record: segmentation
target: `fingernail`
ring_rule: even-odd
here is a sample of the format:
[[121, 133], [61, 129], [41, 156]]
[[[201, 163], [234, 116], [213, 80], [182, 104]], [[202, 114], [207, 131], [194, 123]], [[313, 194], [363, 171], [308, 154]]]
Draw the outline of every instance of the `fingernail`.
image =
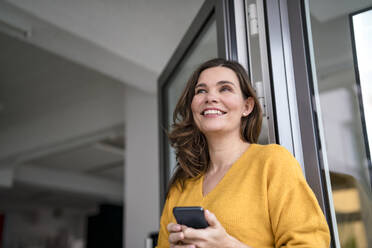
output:
[[208, 213], [206, 214], [210, 214], [210, 211], [208, 210], [204, 210]]

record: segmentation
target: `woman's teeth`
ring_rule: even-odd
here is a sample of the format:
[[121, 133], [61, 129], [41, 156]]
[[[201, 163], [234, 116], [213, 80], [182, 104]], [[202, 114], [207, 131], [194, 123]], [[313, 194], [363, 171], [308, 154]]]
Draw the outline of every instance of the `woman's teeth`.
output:
[[222, 111], [216, 110], [207, 110], [203, 112], [203, 115], [217, 115], [215, 114], [220, 115], [224, 114], [223, 113]]

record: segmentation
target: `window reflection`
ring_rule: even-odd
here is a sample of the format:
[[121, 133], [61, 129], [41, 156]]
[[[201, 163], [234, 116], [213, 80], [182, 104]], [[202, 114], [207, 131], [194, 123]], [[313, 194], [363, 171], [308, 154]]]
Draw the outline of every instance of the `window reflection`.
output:
[[354, 177], [346, 174], [330, 172], [332, 184], [334, 206], [336, 214], [338, 228], [341, 246], [346, 248], [350, 247], [368, 247], [367, 233], [372, 222], [372, 210], [370, 206], [371, 199], [369, 198], [368, 194], [365, 190], [365, 186], [361, 185]]
[[[331, 197], [334, 208], [337, 223], [333, 223], [336, 236], [338, 233], [339, 243], [342, 248], [363, 248], [372, 247], [372, 208], [371, 177], [368, 165], [368, 148], [365, 142], [366, 135], [363, 131], [364, 117], [359, 106], [361, 100], [358, 94], [358, 83], [354, 68], [352, 41], [352, 33], [350, 29], [350, 14], [372, 5], [372, 0], [338, 3], [338, 7], [334, 9], [334, 2], [330, 0], [323, 1], [306, 1], [309, 7], [307, 15], [312, 25], [308, 27], [310, 48], [313, 55], [313, 69], [315, 97], [319, 107], [318, 112], [320, 132], [322, 137], [322, 151], [325, 173], [329, 174], [331, 183], [330, 188]], [[366, 54], [371, 53], [370, 47], [361, 52]]]
[[369, 168], [371, 172], [372, 167], [370, 154], [371, 150], [372, 136], [372, 83], [371, 85], [372, 77], [372, 70], [371, 63], [372, 51], [369, 46], [372, 42], [372, 9], [370, 9], [351, 15], [352, 29], [352, 36], [354, 59], [354, 64], [357, 82], [359, 89], [358, 93], [359, 93], [361, 111], [363, 116], [365, 132], [366, 149], [369, 156]]

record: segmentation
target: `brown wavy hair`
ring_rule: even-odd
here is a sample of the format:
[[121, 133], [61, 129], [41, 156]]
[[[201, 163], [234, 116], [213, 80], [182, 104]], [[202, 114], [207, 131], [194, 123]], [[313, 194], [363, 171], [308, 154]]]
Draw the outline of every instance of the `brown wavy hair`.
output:
[[244, 100], [251, 96], [254, 100], [254, 107], [251, 113], [247, 116], [241, 119], [241, 139], [250, 143], [256, 143], [260, 134], [262, 119], [262, 112], [258, 100], [252, 87], [251, 87], [249, 78], [246, 71], [238, 62], [217, 58], [205, 62], [198, 67], [193, 73], [188, 81], [186, 86], [177, 104], [173, 114], [173, 124], [168, 135], [171, 145], [175, 150], [177, 163], [174, 174], [170, 181], [168, 189], [177, 183], [183, 191], [185, 180], [192, 178], [197, 178], [208, 170], [210, 161], [208, 145], [206, 138], [197, 127], [194, 121], [191, 107], [191, 103], [195, 94], [195, 87], [201, 73], [208, 68], [217, 67], [225, 67], [234, 71], [239, 80], [240, 86]]

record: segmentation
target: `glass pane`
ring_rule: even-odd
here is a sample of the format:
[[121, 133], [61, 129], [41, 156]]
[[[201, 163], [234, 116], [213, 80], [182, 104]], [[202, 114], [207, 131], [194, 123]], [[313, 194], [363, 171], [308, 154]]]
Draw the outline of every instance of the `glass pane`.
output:
[[[204, 28], [204, 29], [197, 39], [193, 44], [191, 48], [183, 59], [176, 71], [168, 83], [167, 92], [167, 96], [168, 104], [167, 108], [168, 122], [168, 127], [170, 127], [172, 123], [173, 116], [173, 112], [179, 98], [189, 78], [194, 70], [202, 63], [209, 59], [214, 58], [218, 56], [217, 39], [217, 31], [215, 18], [212, 17]], [[169, 178], [172, 174], [176, 165], [176, 161], [174, 151], [170, 146], [169, 160], [170, 172]]]
[[372, 56], [372, 50], [369, 48], [372, 43], [372, 9], [371, 9], [358, 13], [352, 16], [353, 39], [354, 43], [354, 57], [356, 60], [354, 62], [357, 69], [356, 74], [358, 80], [359, 78], [360, 96], [360, 100], [362, 108], [362, 114], [365, 119], [365, 125], [367, 142], [366, 142], [370, 157], [370, 155], [372, 140], [372, 84], [370, 83], [372, 80], [372, 69], [370, 60]]
[[[353, 37], [350, 27], [350, 14], [372, 5], [372, 1], [343, 1], [336, 4], [330, 0], [322, 1], [307, 1], [307, 12], [309, 41], [312, 59], [315, 96], [317, 105], [324, 163], [324, 172], [330, 179], [329, 191], [333, 199], [331, 203], [334, 207], [337, 224], [338, 236], [337, 242], [339, 242], [341, 247], [372, 247], [372, 200], [370, 175], [368, 161], [368, 148], [365, 144], [366, 137], [363, 132], [363, 127], [365, 120], [361, 114], [359, 106], [362, 102], [357, 90], [359, 84], [356, 79], [352, 43]], [[372, 29], [370, 25], [368, 29], [363, 30], [367, 36], [360, 39], [371, 39]], [[371, 54], [370, 45], [361, 52]], [[370, 63], [368, 61], [369, 71], [369, 77], [371, 78]]]

